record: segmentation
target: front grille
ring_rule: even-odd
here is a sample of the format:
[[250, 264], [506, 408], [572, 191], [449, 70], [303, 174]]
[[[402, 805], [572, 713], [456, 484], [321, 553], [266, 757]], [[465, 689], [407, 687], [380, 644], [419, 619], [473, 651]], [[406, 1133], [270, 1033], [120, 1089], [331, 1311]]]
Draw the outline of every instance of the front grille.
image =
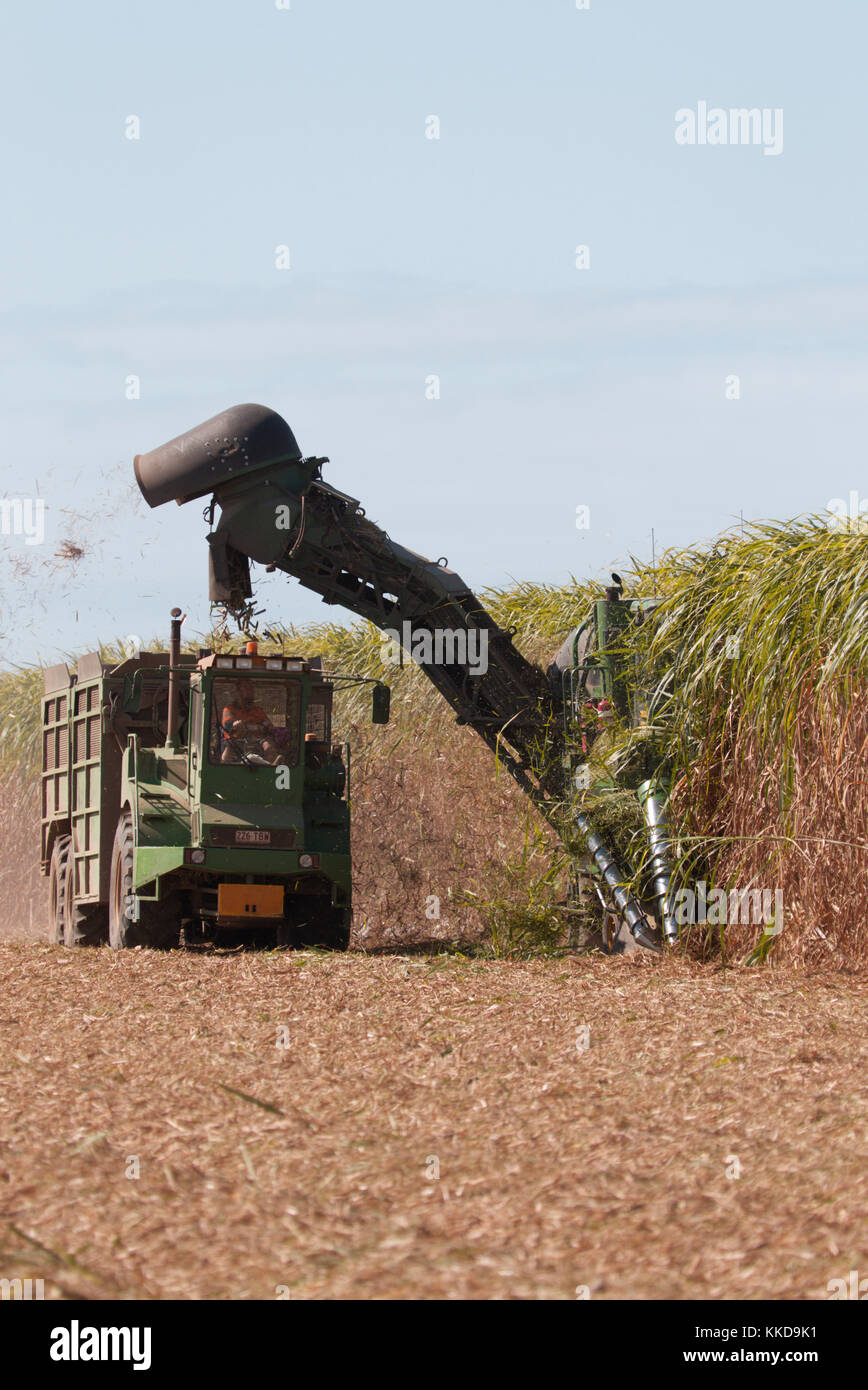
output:
[[289, 849], [294, 847], [296, 842], [296, 827], [283, 828], [261, 829], [250, 827], [221, 827], [211, 827], [207, 832], [206, 844], [216, 847], [280, 849]]

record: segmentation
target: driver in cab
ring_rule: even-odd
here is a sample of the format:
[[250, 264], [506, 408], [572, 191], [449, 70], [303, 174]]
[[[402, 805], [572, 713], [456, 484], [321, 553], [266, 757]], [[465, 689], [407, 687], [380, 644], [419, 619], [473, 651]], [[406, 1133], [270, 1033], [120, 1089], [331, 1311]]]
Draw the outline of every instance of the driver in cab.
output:
[[256, 702], [253, 682], [249, 680], [238, 680], [234, 699], [222, 709], [221, 726], [224, 744], [221, 759], [221, 763], [239, 763], [244, 761], [245, 755], [258, 754], [271, 764], [276, 762], [280, 753], [274, 727], [263, 709]]

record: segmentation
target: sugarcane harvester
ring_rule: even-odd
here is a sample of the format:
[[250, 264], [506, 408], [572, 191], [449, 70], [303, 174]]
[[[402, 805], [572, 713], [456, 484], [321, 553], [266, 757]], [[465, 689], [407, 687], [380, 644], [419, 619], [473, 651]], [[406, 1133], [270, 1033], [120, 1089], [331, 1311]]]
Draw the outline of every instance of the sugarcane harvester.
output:
[[[617, 685], [587, 625], [578, 630], [569, 652], [561, 651], [547, 674], [525, 658], [513, 643], [513, 631], [501, 628], [444, 558], [434, 562], [402, 546], [368, 518], [358, 500], [323, 480], [326, 458], [303, 456], [289, 425], [271, 409], [251, 404], [235, 406], [150, 452], [135, 456], [134, 467], [139, 488], [150, 507], [208, 497], [209, 596], [243, 626], [253, 614], [250, 561], [294, 577], [328, 603], [341, 605], [387, 632], [398, 632], [429, 679], [455, 712], [458, 722], [472, 727], [549, 821], [563, 834], [566, 808], [595, 875], [600, 896], [640, 944], [652, 949], [678, 934], [669, 911], [664, 796], [658, 783], [649, 778], [643, 796], [652, 843], [653, 891], [638, 897], [607, 844], [595, 831], [574, 790], [575, 769], [586, 762], [575, 734], [590, 707], [604, 706]], [[610, 589], [595, 626], [628, 619], [630, 605]], [[472, 663], [467, 656], [483, 642], [487, 661]], [[592, 678], [602, 693], [590, 702], [585, 687]]]

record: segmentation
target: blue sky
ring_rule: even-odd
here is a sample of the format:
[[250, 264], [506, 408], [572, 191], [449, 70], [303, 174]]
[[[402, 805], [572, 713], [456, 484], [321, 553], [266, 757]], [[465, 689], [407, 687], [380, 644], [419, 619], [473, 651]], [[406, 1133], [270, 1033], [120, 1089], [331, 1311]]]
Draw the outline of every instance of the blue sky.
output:
[[[147, 512], [130, 485], [132, 458], [232, 403], [259, 400], [286, 415], [305, 452], [330, 455], [329, 481], [354, 495], [402, 544], [448, 560], [473, 586], [603, 573], [631, 552], [648, 557], [653, 526], [659, 547], [700, 541], [744, 517], [791, 517], [868, 486], [864, 462], [867, 305], [863, 71], [868, 12], [852, 4], [590, 1], [474, 0], [474, 4], [292, 0], [109, 4], [18, 6], [7, 14], [4, 47], [0, 336], [4, 445], [0, 494], [46, 498], [45, 544], [0, 534], [0, 601], [5, 660], [24, 661], [132, 633], [151, 636], [178, 601], [194, 627], [207, 625], [206, 556], [199, 505]], [[783, 152], [770, 158], [757, 146], [678, 146], [674, 112], [708, 104], [783, 110]], [[271, 581], [260, 591], [276, 621], [337, 617], [293, 582]], [[55, 558], [68, 538], [85, 550], [77, 565]], [[291, 270], [275, 269], [275, 246], [290, 246]], [[425, 399], [425, 378], [440, 376], [440, 400]], [[575, 247], [590, 247], [590, 269], [576, 270]], [[740, 377], [740, 400], [725, 399], [725, 379]], [[590, 507], [590, 528], [575, 529], [576, 506]], [[140, 400], [125, 399], [125, 380], [140, 377]], [[424, 138], [429, 115], [440, 118], [440, 140]], [[140, 140], [125, 138], [128, 116], [140, 118]]]

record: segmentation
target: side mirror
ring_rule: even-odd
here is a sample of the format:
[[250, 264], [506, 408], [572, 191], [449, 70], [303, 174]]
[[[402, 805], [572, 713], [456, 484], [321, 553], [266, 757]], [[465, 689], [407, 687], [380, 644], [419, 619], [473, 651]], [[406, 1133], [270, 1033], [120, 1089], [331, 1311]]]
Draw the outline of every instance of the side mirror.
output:
[[373, 686], [372, 693], [372, 723], [383, 725], [389, 723], [390, 713], [390, 700], [391, 694], [390, 687], [382, 683], [378, 683]]

